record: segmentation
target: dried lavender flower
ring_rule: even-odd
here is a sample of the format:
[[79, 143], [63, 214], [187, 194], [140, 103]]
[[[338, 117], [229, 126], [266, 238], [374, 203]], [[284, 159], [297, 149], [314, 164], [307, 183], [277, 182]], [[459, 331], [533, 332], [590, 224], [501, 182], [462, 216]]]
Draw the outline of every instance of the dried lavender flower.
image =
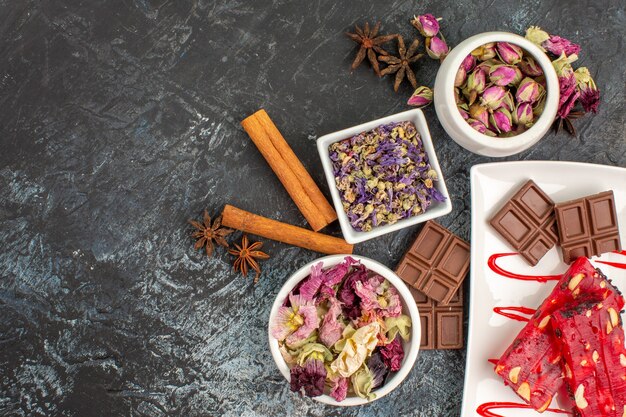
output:
[[432, 169], [421, 138], [412, 121], [386, 124], [330, 145], [329, 149], [336, 185], [341, 197], [342, 203], [352, 227], [359, 231], [368, 231], [375, 227], [386, 224], [392, 224], [398, 221], [424, 212], [435, 202], [440, 202], [445, 200], [435, 186], [438, 179], [436, 171]]

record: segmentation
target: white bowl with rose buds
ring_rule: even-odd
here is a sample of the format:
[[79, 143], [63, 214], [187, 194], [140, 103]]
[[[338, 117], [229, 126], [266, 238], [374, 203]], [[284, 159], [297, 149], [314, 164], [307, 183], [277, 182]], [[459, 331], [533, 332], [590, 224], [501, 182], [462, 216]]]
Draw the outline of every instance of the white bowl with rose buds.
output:
[[344, 239], [352, 245], [448, 214], [453, 208], [423, 112], [418, 109], [413, 109], [322, 136], [317, 141], [317, 146]]
[[[368, 258], [354, 255], [333, 255], [320, 258], [303, 266], [288, 279], [278, 293], [270, 312], [268, 330], [270, 350], [276, 365], [289, 384], [291, 389], [323, 403], [338, 406], [353, 406], [366, 404], [390, 393], [406, 378], [415, 363], [420, 345], [421, 329], [418, 308], [408, 288], [396, 274], [384, 265]], [[349, 298], [353, 291], [356, 296]]]
[[441, 65], [436, 78], [434, 90], [434, 105], [439, 120], [445, 130], [452, 139], [467, 150], [484, 156], [501, 157], [513, 155], [528, 149], [539, 141], [552, 126], [558, 109], [559, 93], [559, 84], [557, 75], [548, 56], [533, 43], [518, 35], [505, 32], [487, 32], [470, 37], [451, 50]]

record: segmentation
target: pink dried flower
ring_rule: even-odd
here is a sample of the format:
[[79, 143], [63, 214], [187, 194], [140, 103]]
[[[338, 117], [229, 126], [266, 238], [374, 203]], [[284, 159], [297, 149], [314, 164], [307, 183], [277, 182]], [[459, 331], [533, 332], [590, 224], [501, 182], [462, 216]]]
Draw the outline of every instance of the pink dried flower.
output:
[[477, 103], [474, 104], [469, 107], [469, 114], [472, 118], [486, 126], [488, 125], [488, 121], [489, 113], [487, 108]]
[[542, 69], [533, 58], [529, 56], [525, 56], [522, 60], [518, 65], [521, 70], [526, 76], [533, 77], [538, 77], [544, 74]]
[[474, 91], [480, 94], [485, 90], [486, 84], [487, 70], [484, 68], [477, 68], [471, 73], [470, 73], [467, 79], [467, 89], [470, 91]]
[[548, 40], [543, 41], [541, 45], [545, 50], [557, 56], [564, 54], [568, 56], [577, 55], [580, 51], [580, 45], [574, 43], [564, 38], [555, 35], [551, 35]]
[[522, 60], [523, 54], [523, 50], [519, 46], [506, 42], [496, 42], [496, 48], [497, 52], [502, 61], [508, 64], [516, 64]]
[[500, 86], [506, 86], [510, 84], [514, 85], [520, 82], [522, 78], [521, 72], [516, 66], [502, 65], [494, 65], [490, 70], [489, 75], [490, 81], [494, 84]]
[[419, 107], [424, 107], [428, 105], [432, 102], [433, 98], [433, 93], [431, 89], [425, 86], [419, 86], [413, 93], [407, 102], [408, 105]]
[[518, 125], [522, 125], [528, 127], [533, 121], [533, 106], [529, 103], [520, 103], [517, 107], [513, 115], [514, 122]]
[[290, 371], [290, 390], [311, 397], [322, 395], [324, 390], [325, 381], [327, 373], [323, 360], [311, 359], [305, 362], [303, 366], [297, 365], [292, 367]]
[[433, 59], [438, 59], [442, 61], [447, 55], [449, 51], [449, 49], [445, 41], [435, 36], [431, 38], [427, 38], [425, 42], [425, 48], [429, 56]]
[[381, 275], [376, 275], [363, 282], [357, 282], [355, 288], [355, 292], [361, 299], [361, 309], [365, 312], [375, 312], [377, 317], [396, 317], [400, 315], [402, 311], [402, 307], [399, 295], [395, 287], [391, 286]]
[[461, 67], [468, 73], [473, 70], [476, 64], [476, 58], [470, 54], [466, 56], [466, 58], [461, 62]]
[[474, 129], [480, 133], [485, 134], [487, 127], [481, 122], [475, 119], [468, 119], [468, 124]]
[[331, 382], [330, 396], [334, 398], [338, 402], [342, 401], [346, 398], [347, 394], [348, 386], [348, 378], [338, 376], [334, 378], [331, 378], [330, 382]]
[[440, 29], [438, 19], [431, 14], [426, 14], [415, 17], [410, 23], [425, 37], [433, 37], [437, 35]]
[[589, 71], [586, 67], [580, 67], [575, 71], [575, 75], [578, 89], [580, 93], [579, 99], [586, 113], [592, 111], [596, 114], [599, 104], [600, 93]]
[[329, 298], [328, 300], [330, 307], [328, 311], [322, 320], [319, 333], [320, 340], [329, 348], [337, 342], [342, 336], [345, 325], [337, 319], [342, 312], [341, 303], [335, 298]]
[[515, 102], [513, 96], [510, 91], [507, 91], [503, 100], [501, 103], [500, 107], [504, 108], [510, 112], [513, 112], [515, 108]]
[[529, 77], [523, 79], [520, 83], [516, 92], [516, 98], [518, 102], [526, 102], [533, 103], [539, 99], [540, 95], [540, 86], [536, 81]]
[[312, 333], [319, 325], [319, 320], [316, 308], [312, 301], [306, 300], [301, 296], [290, 294], [289, 296], [290, 306], [281, 306], [278, 311], [276, 318], [272, 326], [272, 336], [280, 341], [285, 340], [288, 345], [292, 345], [309, 337]]
[[504, 98], [506, 94], [506, 90], [502, 87], [498, 86], [492, 86], [485, 89], [481, 97], [481, 105], [485, 106], [493, 110], [499, 107]]
[[512, 118], [511, 113], [507, 110], [503, 108], [499, 108], [493, 112], [490, 117], [490, 122], [496, 129], [500, 133], [504, 133], [512, 131]]
[[496, 43], [488, 43], [474, 49], [470, 54], [478, 59], [478, 60], [483, 61], [491, 59], [496, 56]]
[[580, 93], [577, 88], [576, 78], [573, 72], [571, 75], [559, 77], [560, 96], [559, 101], [559, 108], [557, 112], [557, 117], [565, 120], [575, 105], [580, 95]]
[[460, 66], [457, 71], [457, 73], [455, 77], [454, 86], [458, 87], [462, 86], [465, 82], [467, 78], [467, 73], [463, 66]]

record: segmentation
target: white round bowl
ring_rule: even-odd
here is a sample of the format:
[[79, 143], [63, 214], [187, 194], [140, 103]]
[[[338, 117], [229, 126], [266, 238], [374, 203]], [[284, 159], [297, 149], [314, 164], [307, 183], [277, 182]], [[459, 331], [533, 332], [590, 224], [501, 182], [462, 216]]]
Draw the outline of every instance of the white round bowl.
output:
[[278, 341], [272, 337], [270, 330], [279, 308], [292, 290], [299, 282], [309, 275], [313, 265], [322, 262], [324, 269], [341, 263], [346, 256], [350, 256], [372, 271], [384, 277], [397, 289], [400, 296], [403, 308], [403, 315], [408, 313], [412, 322], [410, 339], [403, 344], [405, 355], [400, 370], [393, 375], [385, 384], [372, 392], [377, 395], [375, 399], [369, 400], [354, 396], [349, 396], [339, 403], [330, 396], [325, 394], [311, 398], [323, 403], [338, 406], [353, 406], [366, 404], [381, 398], [392, 391], [406, 378], [413, 366], [419, 351], [421, 332], [421, 324], [417, 306], [409, 290], [401, 279], [390, 269], [378, 262], [368, 258], [356, 255], [331, 255], [316, 260], [307, 264], [294, 273], [285, 283], [279, 292], [273, 304], [269, 318], [268, 333], [270, 349], [276, 365], [287, 381], [290, 381], [290, 369], [280, 353]]
[[[451, 50], [439, 68], [436, 78], [434, 89], [434, 105], [439, 120], [445, 130], [451, 138], [461, 146], [470, 151], [484, 156], [501, 157], [513, 155], [528, 149], [536, 143], [548, 132], [554, 121], [558, 109], [559, 93], [559, 84], [557, 75], [548, 56], [534, 44], [523, 37], [515, 34], [504, 32], [487, 32], [470, 37]], [[522, 133], [515, 136], [504, 138], [494, 138], [480, 133], [471, 127], [463, 118], [457, 108], [454, 93], [454, 82], [457, 71], [465, 57], [476, 48], [490, 42], [507, 42], [519, 46], [532, 56], [541, 67], [545, 75], [547, 95], [544, 110], [532, 127]]]

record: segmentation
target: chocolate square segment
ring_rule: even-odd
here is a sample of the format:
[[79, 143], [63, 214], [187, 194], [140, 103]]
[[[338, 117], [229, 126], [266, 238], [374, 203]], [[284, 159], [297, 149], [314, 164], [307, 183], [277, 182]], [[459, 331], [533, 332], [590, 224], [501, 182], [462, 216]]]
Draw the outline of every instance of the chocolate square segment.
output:
[[598, 256], [604, 253], [621, 250], [621, 244], [613, 191], [606, 191], [601, 193], [557, 204], [555, 209], [558, 233], [563, 252], [563, 259], [565, 263], [570, 263], [580, 256], [588, 257]]
[[558, 241], [555, 226], [554, 203], [546, 193], [530, 179], [507, 201], [503, 205], [490, 221], [491, 226], [518, 252], [525, 258], [528, 263], [534, 266]]
[[445, 305], [451, 301], [469, 270], [470, 254], [469, 244], [458, 237], [444, 227], [433, 221], [427, 221], [414, 242], [396, 267], [396, 273], [408, 284], [433, 299]]
[[420, 316], [421, 332], [421, 338], [420, 349], [424, 350], [441, 349], [461, 349], [463, 346], [463, 291], [462, 287], [454, 294], [452, 301], [449, 305], [442, 305], [419, 291], [411, 288], [411, 292], [418, 306]]

